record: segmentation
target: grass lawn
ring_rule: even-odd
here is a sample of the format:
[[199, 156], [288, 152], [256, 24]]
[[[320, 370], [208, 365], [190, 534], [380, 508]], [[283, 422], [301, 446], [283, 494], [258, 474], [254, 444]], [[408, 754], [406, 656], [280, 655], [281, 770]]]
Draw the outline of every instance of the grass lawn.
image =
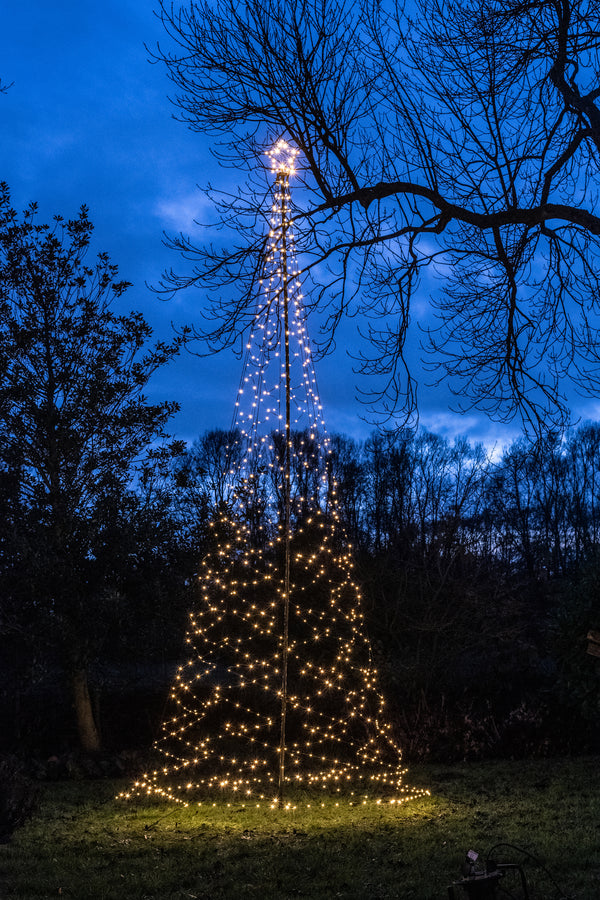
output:
[[[600, 758], [411, 767], [408, 782], [431, 789], [431, 796], [398, 806], [372, 804], [358, 807], [327, 800], [325, 806], [301, 804], [287, 811], [223, 803], [185, 808], [153, 804], [116, 801], [113, 796], [127, 785], [112, 781], [47, 783], [38, 812], [0, 851], [0, 897], [4, 900], [59, 897], [140, 900], [144, 898], [255, 898], [273, 900], [293, 898], [327, 898], [448, 900], [447, 885], [458, 878], [466, 850], [473, 848], [484, 857], [494, 845], [507, 842], [536, 856], [547, 872], [523, 852], [508, 846], [493, 852], [497, 861], [523, 863], [532, 899], [549, 900], [565, 896], [586, 900], [600, 899]], [[518, 879], [507, 873], [497, 897], [522, 897]]]

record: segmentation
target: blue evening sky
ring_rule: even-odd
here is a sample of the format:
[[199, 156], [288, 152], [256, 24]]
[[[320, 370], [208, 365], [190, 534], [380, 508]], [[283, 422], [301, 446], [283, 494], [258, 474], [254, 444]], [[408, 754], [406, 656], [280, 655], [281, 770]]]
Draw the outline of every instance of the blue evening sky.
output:
[[[49, 221], [55, 213], [73, 217], [82, 203], [88, 204], [95, 227], [94, 253], [105, 249], [133, 287], [125, 294], [126, 307], [141, 310], [159, 336], [168, 336], [172, 325], [194, 322], [203, 299], [199, 290], [163, 303], [145, 285], [157, 282], [164, 268], [182, 269], [183, 262], [162, 244], [162, 233], [184, 231], [201, 243], [202, 234], [193, 219], [209, 220], [211, 210], [197, 186], [210, 179], [217, 186], [221, 173], [209, 154], [209, 141], [173, 119], [174, 110], [167, 97], [170, 87], [163, 66], [149, 64], [145, 43], [152, 47], [163, 38], [162, 27], [153, 14], [153, 0], [105, 0], [101, 3], [77, 0], [23, 0], [5, 5], [0, 34], [0, 76], [4, 83], [15, 82], [7, 94], [0, 96], [0, 179], [9, 182], [14, 206], [21, 211], [32, 199], [40, 204], [40, 221]], [[182, 406], [170, 430], [189, 441], [208, 428], [230, 426], [241, 365], [231, 354], [202, 359], [187, 354], [153, 379], [151, 398], [176, 399]], [[319, 387], [329, 430], [364, 438], [372, 428], [360, 419], [366, 410], [355, 398], [352, 362], [345, 350], [353, 344], [357, 326], [355, 319], [347, 323], [333, 355], [317, 365]], [[424, 426], [450, 437], [459, 434], [503, 445], [518, 431], [516, 427], [496, 426], [477, 414], [459, 416], [448, 411], [449, 394], [443, 389], [421, 387], [421, 421]]]

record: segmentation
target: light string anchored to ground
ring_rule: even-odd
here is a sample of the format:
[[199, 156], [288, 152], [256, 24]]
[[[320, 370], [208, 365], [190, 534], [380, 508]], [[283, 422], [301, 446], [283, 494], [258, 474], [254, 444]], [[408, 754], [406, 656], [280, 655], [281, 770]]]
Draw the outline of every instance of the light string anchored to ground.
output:
[[186, 635], [190, 659], [179, 668], [170, 696], [171, 712], [154, 747], [162, 762], [121, 796], [149, 796], [187, 803], [219, 798], [283, 807], [303, 798], [333, 794], [357, 805], [371, 797], [396, 803], [427, 792], [406, 788], [400, 750], [392, 735], [364, 627], [360, 589], [354, 579], [351, 550], [340, 527], [331, 459], [303, 309], [300, 272], [295, 254], [290, 189], [297, 151], [282, 140], [268, 153], [275, 180], [269, 244], [235, 409], [231, 458], [237, 460], [230, 469], [231, 503], [220, 506], [211, 525], [211, 548], [200, 566], [198, 603]]

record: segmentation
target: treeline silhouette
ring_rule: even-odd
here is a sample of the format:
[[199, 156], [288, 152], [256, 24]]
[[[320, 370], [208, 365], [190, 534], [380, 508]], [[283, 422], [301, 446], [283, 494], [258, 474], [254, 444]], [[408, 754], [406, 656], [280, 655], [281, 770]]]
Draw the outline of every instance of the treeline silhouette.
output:
[[[520, 439], [496, 455], [461, 438], [451, 441], [427, 431], [374, 434], [362, 443], [341, 435], [331, 436], [331, 466], [337, 485], [338, 510], [353, 553], [365, 600], [367, 625], [396, 732], [408, 759], [454, 759], [584, 752], [599, 748], [600, 679], [594, 658], [586, 654], [586, 632], [600, 627], [600, 423], [585, 423], [562, 438], [552, 435], [534, 445]], [[188, 615], [197, 600], [195, 578], [202, 556], [209, 549], [208, 524], [216, 509], [231, 501], [231, 431], [208, 430], [174, 462], [149, 469], [130, 492], [129, 516], [107, 528], [105, 545], [115, 553], [114, 576], [88, 611], [93, 624], [89, 629], [90, 686], [95, 713], [105, 748], [145, 750], [156, 734], [173, 669], [184, 659], [183, 640]], [[46, 754], [63, 750], [76, 741], [51, 635], [43, 642], [37, 627], [35, 594], [8, 578], [6, 565], [2, 573], [11, 628], [5, 628], [1, 694], [4, 749]], [[19, 547], [4, 547], [18, 561]]]

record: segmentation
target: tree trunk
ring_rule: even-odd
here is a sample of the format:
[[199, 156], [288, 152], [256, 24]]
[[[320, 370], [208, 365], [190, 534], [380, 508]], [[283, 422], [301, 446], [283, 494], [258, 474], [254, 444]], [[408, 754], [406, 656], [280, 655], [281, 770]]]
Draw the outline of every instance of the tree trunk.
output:
[[83, 668], [77, 668], [72, 672], [71, 681], [79, 738], [82, 749], [87, 752], [94, 753], [100, 751], [101, 747], [100, 735], [94, 718], [88, 686], [87, 670]]

